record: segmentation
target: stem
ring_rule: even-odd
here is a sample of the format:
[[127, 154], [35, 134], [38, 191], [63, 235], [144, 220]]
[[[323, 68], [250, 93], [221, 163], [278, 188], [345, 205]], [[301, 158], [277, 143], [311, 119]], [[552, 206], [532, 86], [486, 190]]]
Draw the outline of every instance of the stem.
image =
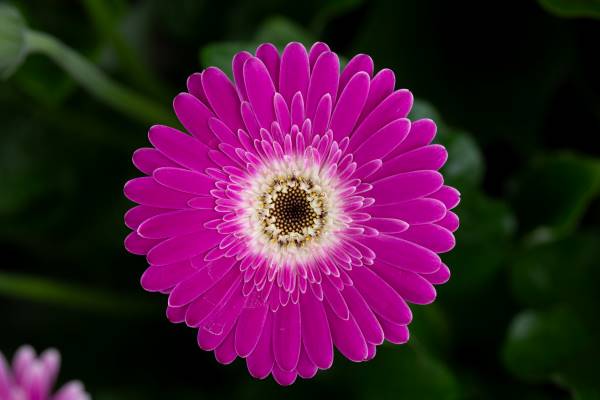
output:
[[159, 86], [158, 81], [142, 61], [140, 56], [127, 42], [121, 33], [119, 29], [115, 27], [114, 18], [114, 14], [110, 8], [106, 0], [83, 0], [83, 4], [94, 24], [98, 32], [112, 45], [121, 64], [128, 76], [136, 85], [140, 89], [149, 92], [158, 96], [163, 93], [163, 89]]
[[37, 52], [46, 55], [67, 72], [70, 76], [99, 100], [119, 111], [145, 124], [152, 124], [158, 122], [177, 125], [176, 120], [168, 110], [125, 87], [112, 81], [107, 75], [86, 59], [70, 48], [46, 33], [34, 31], [27, 31], [26, 37], [29, 53]]
[[120, 295], [54, 281], [42, 278], [0, 271], [0, 295], [13, 298], [22, 299], [63, 306], [78, 309], [95, 311], [100, 313], [125, 316], [146, 316], [150, 308], [147, 303]]

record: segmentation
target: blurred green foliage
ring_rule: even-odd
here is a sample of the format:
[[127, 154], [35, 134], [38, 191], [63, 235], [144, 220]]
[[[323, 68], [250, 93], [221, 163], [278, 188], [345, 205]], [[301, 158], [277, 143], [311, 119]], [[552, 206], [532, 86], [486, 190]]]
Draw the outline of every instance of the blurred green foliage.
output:
[[[597, 57], [600, 29], [598, 1], [551, 0], [498, 2], [491, 5], [427, 0], [379, 1], [343, 0], [288, 2], [272, 0], [200, 1], [125, 0], [60, 2], [13, 0], [23, 19], [4, 3], [0, 4], [0, 74], [15, 73], [0, 85], [0, 248], [4, 259], [0, 268], [0, 303], [4, 312], [0, 333], [0, 349], [8, 354], [25, 341], [39, 348], [56, 345], [65, 355], [62, 379], [81, 378], [96, 399], [193, 399], [214, 397], [258, 398], [438, 399], [600, 399], [596, 376], [600, 353], [599, 294], [600, 228], [600, 150], [594, 142], [600, 131], [600, 83]], [[443, 257], [453, 272], [449, 283], [439, 288], [436, 304], [415, 308], [411, 342], [404, 346], [382, 346], [369, 364], [354, 364], [338, 357], [334, 368], [288, 389], [249, 378], [241, 361], [224, 368], [196, 347], [194, 330], [169, 324], [163, 316], [164, 298], [143, 293], [138, 283], [145, 260], [124, 253], [122, 215], [129, 205], [121, 194], [123, 182], [137, 174], [129, 161], [134, 148], [147, 145], [145, 132], [151, 121], [164, 119], [173, 96], [184, 89], [187, 75], [212, 64], [229, 73], [233, 52], [252, 49], [267, 40], [281, 47], [292, 39], [306, 44], [323, 39], [345, 60], [359, 52], [372, 54], [377, 68], [390, 67], [396, 72], [397, 86], [410, 88], [417, 98], [411, 117], [437, 120], [437, 141], [448, 147], [449, 159], [443, 170], [447, 181], [462, 191], [456, 249]], [[25, 23], [55, 46], [38, 50], [26, 40]]]

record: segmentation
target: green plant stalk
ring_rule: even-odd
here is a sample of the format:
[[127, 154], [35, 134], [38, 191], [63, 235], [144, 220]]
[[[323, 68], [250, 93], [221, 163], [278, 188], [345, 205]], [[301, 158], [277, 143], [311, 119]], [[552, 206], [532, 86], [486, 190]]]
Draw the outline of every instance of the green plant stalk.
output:
[[99, 100], [113, 108], [145, 124], [152, 124], [158, 122], [177, 125], [177, 122], [170, 111], [127, 88], [112, 81], [107, 75], [86, 59], [70, 48], [46, 33], [31, 30], [26, 32], [26, 37], [29, 53], [40, 53], [50, 58], [70, 75], [77, 82]]
[[43, 278], [0, 271], [0, 296], [51, 304], [69, 308], [96, 312], [109, 315], [122, 316], [147, 316], [151, 309], [148, 303], [117, 294], [59, 282]]
[[141, 58], [131, 46], [127, 42], [119, 30], [115, 25], [113, 16], [106, 0], [82, 0], [87, 12], [99, 33], [112, 45], [121, 64], [128, 77], [132, 80], [139, 89], [147, 91], [152, 94], [159, 96], [164, 92], [158, 83], [158, 79], [155, 78], [150, 70], [141, 62]]

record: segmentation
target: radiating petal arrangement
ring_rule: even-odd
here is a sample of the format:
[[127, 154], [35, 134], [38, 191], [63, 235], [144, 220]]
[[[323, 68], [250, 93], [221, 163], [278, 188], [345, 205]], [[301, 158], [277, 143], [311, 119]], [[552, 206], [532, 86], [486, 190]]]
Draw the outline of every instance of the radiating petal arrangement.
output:
[[448, 157], [444, 146], [432, 144], [437, 126], [429, 119], [410, 121], [407, 117], [414, 99], [407, 89], [396, 90], [394, 72], [385, 68], [375, 74], [371, 57], [359, 53], [341, 71], [339, 58], [325, 43], [315, 43], [308, 52], [301, 43], [289, 43], [281, 53], [271, 44], [260, 45], [254, 54], [242, 51], [232, 58], [233, 83], [222, 70], [212, 67], [188, 77], [187, 91], [174, 98], [174, 111], [186, 132], [159, 124], [149, 129], [150, 147], [136, 150], [132, 162], [145, 176], [130, 180], [124, 187], [125, 196], [138, 205], [126, 212], [125, 223], [132, 231], [125, 240], [125, 247], [133, 254], [145, 255], [149, 264], [140, 281], [145, 290], [168, 294], [167, 318], [174, 323], [183, 323], [198, 330], [197, 341], [202, 350], [213, 351], [218, 362], [228, 365], [238, 357], [245, 358], [250, 375], [261, 379], [271, 375], [279, 384], [289, 385], [299, 377], [310, 378], [333, 364], [334, 348], [350, 360], [360, 362], [374, 358], [377, 346], [386, 341], [398, 344], [408, 342], [412, 313], [407, 303], [430, 304], [436, 297], [435, 285], [447, 282], [451, 273], [438, 254], [452, 250], [459, 219], [452, 210], [460, 201], [458, 190], [445, 185], [439, 171]]
[[33, 348], [29, 346], [22, 346], [15, 354], [10, 367], [2, 353], [0, 351], [0, 400], [91, 400], [90, 395], [86, 392], [82, 383], [78, 381], [72, 381], [67, 383], [53, 395], [52, 390], [58, 375], [60, 367], [60, 354], [55, 349], [49, 349], [37, 356]]

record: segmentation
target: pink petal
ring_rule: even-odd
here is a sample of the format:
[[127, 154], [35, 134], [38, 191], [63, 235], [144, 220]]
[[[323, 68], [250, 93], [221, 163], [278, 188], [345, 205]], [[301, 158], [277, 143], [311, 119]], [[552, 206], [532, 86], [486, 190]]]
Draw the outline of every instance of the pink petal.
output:
[[275, 119], [275, 115], [273, 107], [273, 97], [275, 94], [275, 88], [268, 71], [264, 64], [257, 58], [251, 58], [244, 64], [244, 76], [248, 97], [256, 116], [261, 126], [265, 128], [270, 128], [272, 123]]
[[151, 292], [161, 291], [172, 288], [181, 281], [186, 279], [197, 271], [188, 260], [177, 263], [163, 266], [150, 266], [146, 269], [141, 278], [141, 284], [144, 289]]
[[137, 230], [138, 226], [147, 219], [159, 214], [169, 211], [164, 209], [139, 205], [130, 209], [125, 213], [124, 217], [124, 221], [126, 226], [133, 230]]
[[377, 203], [380, 205], [397, 203], [423, 197], [431, 194], [438, 190], [443, 184], [443, 178], [441, 174], [436, 171], [425, 170], [427, 171], [417, 171], [402, 173], [373, 182], [373, 188], [369, 195], [377, 199]]
[[344, 69], [340, 77], [340, 91], [342, 91], [353, 76], [360, 72], [366, 72], [369, 76], [372, 76], [374, 67], [372, 58], [365, 54], [358, 54], [351, 59], [347, 64]]
[[187, 93], [181, 93], [176, 96], [173, 102], [173, 107], [178, 118], [187, 131], [207, 146], [214, 147], [217, 143], [214, 136], [213, 136], [208, 127], [208, 121], [213, 115], [211, 111], [200, 101], [195, 97]]
[[235, 259], [224, 257], [211, 262], [205, 267], [197, 271], [186, 279], [177, 284], [169, 296], [169, 306], [174, 307], [180, 307], [191, 302], [210, 289], [226, 275], [236, 264]]
[[146, 206], [161, 208], [169, 208], [176, 209], [187, 208], [187, 202], [195, 196], [170, 189], [158, 183], [151, 177], [142, 177], [133, 179], [127, 182], [124, 187], [124, 195], [130, 200]]
[[313, 119], [318, 103], [325, 94], [330, 94], [334, 103], [337, 96], [338, 83], [339, 77], [339, 61], [337, 55], [331, 52], [327, 52], [320, 55], [311, 73], [306, 108], [306, 113], [308, 118]]
[[409, 341], [409, 331], [407, 325], [401, 325], [390, 322], [383, 318], [380, 318], [380, 322], [383, 329], [385, 333], [385, 337], [390, 343], [397, 344], [403, 344]]
[[381, 69], [371, 81], [368, 95], [362, 112], [359, 121], [361, 121], [385, 99], [393, 92], [395, 84], [395, 77], [393, 72], [389, 69]]
[[309, 65], [308, 55], [303, 45], [297, 42], [292, 42], [287, 45], [282, 53], [280, 69], [279, 84], [279, 91], [288, 103], [291, 104], [292, 98], [296, 92], [300, 92], [304, 98], [306, 98], [309, 81], [310, 68]]
[[381, 233], [386, 234], [390, 234], [404, 232], [409, 228], [409, 224], [402, 220], [393, 218], [373, 218], [368, 221], [364, 223], [376, 229]]
[[449, 279], [451, 274], [449, 269], [443, 262], [440, 267], [436, 272], [429, 274], [421, 274], [422, 277], [426, 279], [431, 283], [437, 285], [446, 283]]
[[430, 223], [441, 220], [446, 214], [446, 208], [442, 202], [431, 198], [421, 198], [398, 203], [393, 203], [386, 205], [379, 205], [376, 203], [367, 209], [370, 214], [376, 217], [387, 218], [397, 218], [411, 225], [416, 224]]
[[268, 306], [264, 304], [258, 304], [255, 302], [248, 303], [243, 310], [238, 321], [235, 336], [235, 346], [237, 354], [241, 357], [246, 357], [253, 352], [257, 345], [267, 317], [268, 310]]
[[459, 218], [454, 212], [450, 211], [448, 211], [443, 219], [440, 220], [436, 222], [436, 224], [443, 227], [447, 229], [451, 232], [454, 232], [458, 229], [459, 225]]
[[352, 136], [353, 142], [351, 149], [355, 148], [369, 136], [393, 120], [406, 117], [412, 106], [413, 100], [412, 94], [408, 90], [404, 89], [394, 92], [383, 101], [363, 120], [355, 131]]
[[218, 362], [225, 365], [231, 364], [235, 360], [237, 356], [234, 346], [234, 333], [232, 330], [227, 336], [223, 342], [215, 349], [215, 357]]
[[329, 307], [325, 307], [331, 331], [333, 342], [338, 350], [347, 358], [352, 361], [357, 362], [364, 361], [368, 353], [366, 341], [360, 329], [353, 316], [351, 315], [345, 320], [339, 318]]
[[151, 249], [147, 255], [148, 262], [153, 265], [165, 265], [185, 260], [200, 254], [219, 243], [223, 236], [212, 230], [206, 230], [182, 236], [173, 237], [162, 242]]
[[281, 306], [275, 315], [273, 330], [273, 353], [278, 366], [285, 371], [291, 371], [295, 369], [299, 358], [301, 343], [301, 327], [300, 306], [296, 303], [290, 302], [285, 306]]
[[436, 224], [425, 224], [421, 225], [414, 225], [404, 232], [395, 235], [427, 248], [438, 253], [442, 253], [450, 251], [455, 245], [455, 240], [453, 234], [448, 230]]
[[272, 373], [274, 380], [279, 384], [283, 386], [288, 386], [294, 383], [297, 377], [297, 373], [295, 370], [291, 371], [286, 371], [279, 368], [276, 363], [273, 368]]
[[318, 368], [312, 360], [308, 356], [304, 347], [301, 351], [300, 357], [298, 362], [297, 369], [298, 375], [305, 379], [309, 379], [315, 376], [318, 370]]
[[405, 300], [412, 303], [424, 305], [432, 303], [436, 297], [436, 290], [429, 282], [418, 274], [410, 271], [405, 271], [380, 263], [375, 263], [372, 267], [374, 271], [390, 285]]
[[155, 246], [160, 242], [160, 240], [148, 239], [143, 238], [136, 233], [138, 232], [132, 232], [128, 234], [124, 241], [124, 245], [127, 251], [133, 254], [140, 255], [145, 255]]
[[163, 155], [157, 150], [153, 148], [141, 148], [136, 150], [133, 154], [132, 159], [133, 164], [142, 172], [147, 175], [152, 175], [153, 171], [158, 168], [163, 167], [172, 166], [174, 167], [178, 165]]
[[300, 300], [302, 319], [301, 327], [302, 331], [302, 339], [308, 356], [320, 369], [328, 369], [333, 364], [333, 354], [332, 339], [326, 314], [322, 302], [317, 299], [309, 290], [306, 293], [300, 296]]
[[274, 314], [273, 312], [268, 312], [260, 338], [257, 345], [252, 353], [246, 358], [247, 368], [252, 376], [259, 379], [263, 379], [269, 375], [273, 368], [274, 362], [271, 339], [272, 335], [272, 322]]
[[396, 156], [414, 149], [430, 144], [435, 136], [437, 128], [434, 122], [429, 119], [420, 119], [412, 122], [411, 129], [407, 137], [393, 152], [388, 155], [388, 158], [392, 158]]
[[391, 159], [385, 161], [384, 166], [378, 176], [384, 177], [395, 173], [419, 170], [438, 170], [443, 166], [447, 159], [447, 151], [442, 145], [429, 145], [401, 154]]
[[334, 139], [338, 141], [347, 136], [349, 136], [357, 121], [365, 103], [367, 94], [369, 90], [369, 75], [364, 72], [360, 72], [352, 77], [342, 92], [336, 105], [332, 116], [330, 125], [334, 135]]
[[269, 72], [272, 81], [277, 89], [279, 84], [280, 59], [278, 50], [273, 44], [269, 43], [264, 43], [259, 46], [256, 51], [256, 55], [264, 64]]
[[202, 73], [197, 72], [189, 76], [187, 80], [187, 86], [188, 92], [204, 103], [205, 105], [209, 104], [203, 89], [202, 82]]
[[236, 131], [244, 126], [240, 114], [240, 100], [235, 88], [225, 73], [215, 67], [209, 67], [202, 73], [202, 83], [206, 96], [211, 107], [215, 114], [233, 130]]
[[448, 186], [442, 186], [439, 190], [434, 193], [430, 194], [428, 197], [439, 200], [444, 203], [446, 208], [450, 210], [457, 206], [460, 201], [460, 194], [458, 190], [452, 187]]
[[[370, 136], [361, 144], [355, 145], [351, 137], [350, 148], [355, 147], [354, 153], [354, 161], [360, 165], [374, 159], [383, 159], [397, 146], [402, 142], [408, 133], [410, 128], [410, 121], [405, 118], [401, 118], [393, 121], [386, 125]], [[399, 170], [395, 173], [403, 172]], [[386, 162], [383, 167], [386, 168]]]
[[150, 142], [164, 155], [175, 162], [185, 167], [201, 172], [213, 165], [208, 156], [208, 147], [198, 140], [173, 128], [160, 125], [156, 125], [151, 127], [148, 134]]
[[387, 283], [370, 269], [366, 267], [361, 268], [355, 268], [349, 271], [355, 286], [374, 312], [395, 323], [402, 324], [408, 324], [412, 319], [412, 314], [409, 307], [399, 294]]
[[328, 45], [322, 42], [315, 42], [312, 46], [309, 52], [309, 62], [311, 70], [314, 68], [315, 63], [316, 63], [318, 58], [322, 53], [330, 51], [330, 49]]
[[356, 321], [366, 341], [373, 344], [381, 344], [384, 340], [384, 333], [375, 315], [367, 303], [356, 288], [352, 286], [346, 286], [342, 293], [350, 309], [352, 315]]
[[377, 260], [381, 260], [399, 268], [421, 273], [430, 273], [435, 271], [439, 268], [441, 261], [437, 254], [428, 249], [403, 239], [392, 236], [385, 235], [381, 235], [376, 237], [369, 237], [361, 238], [360, 241], [367, 246], [377, 254]]
[[246, 51], [242, 51], [235, 54], [232, 60], [232, 70], [234, 79], [235, 87], [237, 88], [240, 99], [247, 100], [247, 96], [244, 77], [243, 72], [244, 65], [247, 60], [253, 57], [252, 54]]
[[183, 235], [204, 230], [204, 223], [210, 220], [218, 217], [220, 213], [206, 209], [189, 209], [164, 213], [154, 216], [144, 221], [138, 228], [138, 233], [143, 237], [150, 239], [161, 239]]
[[198, 196], [210, 196], [210, 190], [214, 189], [214, 179], [197, 172], [185, 169], [169, 167], [155, 169], [153, 176], [158, 183], [168, 188], [181, 192], [189, 193]]

